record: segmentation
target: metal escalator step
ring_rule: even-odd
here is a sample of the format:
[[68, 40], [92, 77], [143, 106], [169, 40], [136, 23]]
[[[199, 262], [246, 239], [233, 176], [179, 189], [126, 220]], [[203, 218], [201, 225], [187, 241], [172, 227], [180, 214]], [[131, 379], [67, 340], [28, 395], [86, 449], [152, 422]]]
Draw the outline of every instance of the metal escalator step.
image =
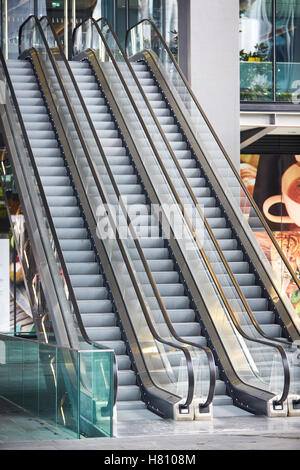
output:
[[116, 341], [120, 340], [121, 336], [120, 328], [118, 327], [109, 326], [100, 328], [96, 327], [86, 327], [86, 331], [88, 335], [91, 340], [100, 342], [107, 341]]
[[247, 273], [249, 273], [249, 264], [246, 262], [230, 262], [228, 263], [230, 268], [234, 274]]
[[97, 343], [97, 342], [102, 346], [104, 346], [110, 349], [114, 350], [115, 354], [118, 355], [122, 355], [126, 354], [126, 346], [124, 342], [122, 341], [107, 341], [109, 340], [97, 341], [98, 340], [94, 341]]
[[225, 252], [224, 250], [224, 255], [227, 261], [234, 262], [234, 261], [238, 262], [239, 261], [243, 261], [244, 257], [243, 252], [240, 250], [226, 250]]
[[86, 238], [87, 239], [69, 239], [61, 240], [60, 245], [63, 251], [78, 252], [86, 252], [91, 250], [91, 243], [90, 239]]
[[32, 90], [39, 91], [39, 89], [38, 85], [34, 82], [33, 83], [31, 77], [29, 81], [25, 83], [22, 81], [13, 81], [13, 86], [15, 91], [18, 90]]
[[191, 342], [195, 344], [206, 348], [207, 344], [205, 337], [201, 336], [182, 336], [182, 338], [184, 341]]
[[[41, 114], [46, 113], [45, 107], [42, 105], [38, 106], [28, 105], [20, 105], [19, 107], [22, 114]], [[31, 77], [30, 80], [32, 80]]]
[[[226, 226], [226, 219], [221, 217], [208, 217], [206, 216], [208, 224], [209, 224], [210, 228], [214, 229], [217, 228], [225, 228]], [[205, 217], [205, 212], [204, 215]]]
[[27, 121], [25, 126], [28, 133], [32, 132], [43, 131], [50, 131], [52, 130], [52, 126], [50, 121], [48, 120], [43, 120], [45, 121], [37, 122]]
[[261, 326], [265, 324], [270, 324], [275, 323], [275, 316], [274, 312], [270, 311], [255, 311], [253, 313], [256, 319]]
[[[136, 377], [134, 371], [130, 369], [131, 365], [130, 359], [126, 354], [126, 347], [121, 338], [120, 328], [116, 326], [116, 317], [112, 310], [112, 303], [108, 298], [108, 290], [103, 285], [103, 276], [99, 274], [99, 266], [95, 259], [95, 255], [91, 248], [91, 244], [80, 213], [80, 209], [68, 176], [47, 112], [29, 62], [14, 61], [16, 69], [11, 69], [20, 106], [38, 168], [64, 257], [78, 304], [87, 333], [91, 339], [110, 348], [114, 349], [119, 358], [118, 363], [120, 367], [119, 382], [123, 388], [119, 394], [131, 402], [140, 399], [140, 391], [136, 384]], [[119, 164], [118, 158], [122, 156], [124, 162], [125, 149], [121, 148], [121, 141], [117, 136], [113, 123], [102, 98], [96, 96], [97, 84], [89, 84], [87, 78], [92, 74], [88, 66], [84, 72], [80, 71], [83, 87], [86, 91], [86, 101], [92, 111], [102, 114], [97, 127], [102, 138], [106, 139], [104, 147], [108, 146], [107, 155], [116, 156], [115, 163]], [[131, 183], [136, 183], [136, 177], [132, 178], [132, 172], [128, 171], [128, 176], [124, 173], [120, 177], [124, 184]], [[145, 198], [140, 198], [140, 202], [145, 202]]]
[[81, 250], [79, 251], [64, 250], [63, 252], [65, 261], [69, 263], [79, 263], [91, 262], [95, 261], [95, 255], [93, 251], [92, 250], [86, 251]]
[[250, 307], [253, 311], [259, 310], [260, 311], [264, 310], [268, 310], [268, 303], [267, 299], [261, 298], [258, 298], [254, 299], [247, 299], [247, 301]]
[[280, 338], [282, 334], [282, 329], [280, 325], [276, 324], [260, 324], [261, 328], [267, 336], [274, 338]]
[[131, 385], [136, 385], [136, 376], [133, 370], [119, 370], [118, 373], [118, 386]]
[[122, 355], [116, 355], [116, 361], [118, 370], [123, 370], [132, 368], [131, 367], [131, 362], [129, 356], [128, 356], [124, 354]]
[[201, 335], [201, 331], [200, 324], [196, 322], [190, 322], [186, 321], [181, 323], [178, 322], [174, 323], [174, 327], [178, 335], [184, 338], [184, 337], [188, 338], [189, 337], [196, 337]]
[[[206, 184], [205, 178], [201, 177], [201, 171], [198, 167], [194, 167], [192, 168], [188, 168], [184, 169], [184, 173], [187, 178], [197, 178], [197, 186], [205, 186]], [[192, 183], [191, 186], [193, 186]]]
[[42, 98], [40, 97], [37, 96], [33, 97], [18, 97], [18, 102], [19, 106], [43, 106], [44, 103]]
[[84, 222], [82, 218], [80, 217], [53, 217], [53, 221], [56, 228], [80, 228], [84, 227]]
[[151, 271], [161, 272], [162, 271], [170, 271], [174, 269], [174, 265], [173, 260], [169, 259], [165, 260], [150, 260], [149, 259], [148, 264], [150, 267]]
[[32, 130], [27, 130], [28, 137], [34, 142], [38, 140], [41, 141], [41, 139], [45, 140], [45, 142], [47, 142], [55, 139], [55, 135], [53, 130], [49, 129], [42, 129], [34, 130], [30, 129]]
[[135, 385], [125, 386], [127, 385], [122, 385], [118, 387], [117, 397], [117, 401], [127, 401], [125, 402], [140, 400], [141, 396], [139, 387]]
[[43, 176], [42, 174], [41, 179], [44, 187], [45, 186], [55, 186], [53, 187], [62, 186], [70, 186], [70, 180], [68, 176]]
[[171, 271], [169, 272], [152, 272], [152, 274], [156, 283], [161, 286], [163, 286], [165, 284], [174, 284], [179, 282], [179, 275], [177, 271]]
[[90, 263], [67, 263], [67, 268], [70, 275], [84, 275], [99, 274], [99, 267], [97, 263], [96, 262]]
[[[237, 247], [237, 242], [235, 239], [229, 238], [227, 238], [222, 239], [218, 239], [218, 244], [221, 249], [224, 253], [225, 255], [226, 251], [230, 251], [236, 249]], [[211, 249], [213, 245], [211, 240], [206, 240], [208, 241], [204, 241], [204, 248], [208, 250]]]
[[80, 210], [78, 206], [74, 206], [66, 207], [68, 206], [60, 207], [55, 207], [51, 206], [50, 209], [51, 215], [54, 217], [75, 217], [80, 215]]
[[140, 245], [144, 248], [163, 248], [164, 246], [164, 241], [161, 237], [141, 238], [143, 237], [139, 238]]
[[163, 284], [158, 284], [158, 288], [161, 296], [165, 297], [166, 296], [175, 296], [173, 297], [179, 296], [183, 296], [184, 294], [184, 287], [182, 284], [178, 283], [174, 283], [170, 284], [165, 283]]
[[73, 287], [102, 287], [103, 285], [103, 276], [99, 274], [74, 274], [70, 276], [70, 277], [72, 284]]
[[115, 315], [112, 311], [108, 313], [91, 313], [93, 314], [85, 313], [81, 314], [81, 316], [83, 323], [85, 327], [89, 327], [98, 328], [114, 326], [116, 325], [116, 320]]
[[[62, 176], [66, 177], [67, 175], [67, 171], [65, 166], [63, 165], [57, 166], [53, 165], [49, 167], [49, 166], [42, 165], [39, 169], [39, 175], [43, 177], [51, 176], [52, 177], [57, 176], [61, 177]], [[63, 163], [62, 159], [60, 159], [62, 162]]]
[[74, 192], [72, 187], [70, 186], [46, 186], [43, 188], [47, 198], [53, 196], [60, 197], [67, 196], [65, 197], [74, 195]]
[[232, 405], [232, 399], [230, 396], [223, 394], [225, 395], [218, 395], [216, 393], [213, 399], [213, 406], [216, 407], [220, 407]]
[[49, 117], [46, 113], [37, 113], [31, 114], [33, 113], [25, 114], [27, 113], [22, 113], [23, 120], [26, 128], [31, 128], [37, 124], [46, 123], [51, 125]]
[[87, 230], [84, 228], [74, 228], [70, 229], [66, 228], [57, 228], [56, 231], [59, 239], [72, 239], [83, 238], [87, 238]]
[[254, 286], [249, 285], [251, 286], [241, 286], [241, 289], [246, 299], [255, 298], [261, 297], [262, 293], [262, 290], [260, 286], [252, 285]]
[[85, 313], [96, 313], [107, 312], [111, 310], [112, 308], [112, 304], [110, 300], [106, 299], [107, 300], [103, 300], [100, 302], [97, 300], [78, 300], [78, 306], [80, 310], [80, 312]]
[[230, 228], [216, 228], [212, 229], [213, 233], [217, 240], [220, 239], [226, 239], [231, 238], [232, 234], [232, 232]]
[[[108, 291], [107, 291], [106, 287], [99, 287], [95, 289], [91, 287], [74, 287], [75, 296], [78, 301], [91, 301], [107, 299], [108, 295]], [[93, 260], [89, 260], [86, 262], [90, 262]], [[69, 262], [68, 259], [67, 262]]]
[[194, 322], [195, 320], [195, 313], [193, 309], [168, 309], [168, 314], [172, 322], [174, 322], [174, 325], [178, 323], [189, 322]]
[[77, 200], [75, 196], [47, 196], [47, 200], [50, 207], [50, 208], [55, 207], [66, 207], [77, 206]]
[[126, 411], [131, 410], [129, 411], [136, 410], [146, 410], [146, 405], [142, 400], [138, 401], [130, 400], [132, 401], [127, 401], [123, 400], [125, 401], [118, 401], [117, 404], [117, 415], [119, 418], [119, 412]]
[[163, 296], [163, 300], [165, 305], [167, 309], [169, 309], [173, 310], [177, 308], [180, 309], [189, 308], [190, 306], [190, 302], [188, 297], [186, 296], [180, 296], [180, 295], [175, 297], [173, 296]]
[[61, 152], [59, 148], [34, 148], [32, 149], [34, 157], [59, 157], [61, 156]]
[[249, 286], [254, 284], [255, 282], [255, 278], [254, 274], [250, 273], [242, 273], [238, 274], [235, 274], [235, 277], [240, 286]]

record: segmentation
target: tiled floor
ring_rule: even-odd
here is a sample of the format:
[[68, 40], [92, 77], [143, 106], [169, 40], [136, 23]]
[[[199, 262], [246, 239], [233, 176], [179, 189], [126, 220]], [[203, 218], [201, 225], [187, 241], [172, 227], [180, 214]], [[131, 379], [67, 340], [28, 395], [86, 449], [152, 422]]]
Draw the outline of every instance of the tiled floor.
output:
[[124, 423], [120, 423], [113, 438], [91, 439], [73, 439], [71, 435], [27, 414], [4, 400], [0, 400], [0, 449], [5, 450], [23, 449], [40, 450], [102, 450], [106, 451], [119, 450], [193, 450], [300, 450], [300, 417], [277, 418], [255, 417], [215, 418], [209, 421], [195, 422], [174, 422], [169, 420], [142, 422], [130, 422], [130, 426]]

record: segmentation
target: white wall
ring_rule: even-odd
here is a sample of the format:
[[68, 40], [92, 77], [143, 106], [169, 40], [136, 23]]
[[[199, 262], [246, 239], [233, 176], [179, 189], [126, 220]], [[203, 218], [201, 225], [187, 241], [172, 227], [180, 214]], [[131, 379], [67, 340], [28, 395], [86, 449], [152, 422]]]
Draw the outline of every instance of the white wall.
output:
[[[240, 116], [239, 71], [239, 0], [178, 0], [179, 8], [179, 44], [182, 39], [179, 50], [180, 63], [190, 82], [191, 86], [207, 116], [235, 165], [239, 168], [240, 154]], [[184, 57], [184, 51], [188, 51], [188, 56]]]

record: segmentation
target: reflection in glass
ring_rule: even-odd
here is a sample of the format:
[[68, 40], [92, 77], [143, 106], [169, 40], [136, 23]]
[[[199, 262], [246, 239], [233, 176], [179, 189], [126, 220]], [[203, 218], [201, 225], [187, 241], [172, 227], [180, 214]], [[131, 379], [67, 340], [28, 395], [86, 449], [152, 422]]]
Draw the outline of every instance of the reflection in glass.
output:
[[268, 101], [273, 99], [273, 71], [272, 58], [273, 54], [272, 21], [272, 0], [240, 0], [240, 65], [241, 101]]
[[[95, 5], [93, 10], [92, 17], [97, 20], [102, 17], [109, 20], [117, 34], [123, 47], [125, 44], [125, 38], [126, 30], [144, 18], [151, 18], [155, 23], [159, 29], [176, 58], [177, 57], [178, 27], [178, 11], [177, 0], [98, 0]], [[89, 14], [84, 17], [88, 18]]]
[[288, 101], [297, 102], [300, 98], [300, 83], [299, 79], [300, 65], [300, 49], [299, 38], [300, 16], [300, 0], [289, 1], [285, 0], [276, 0], [276, 44], [276, 99], [279, 101]]

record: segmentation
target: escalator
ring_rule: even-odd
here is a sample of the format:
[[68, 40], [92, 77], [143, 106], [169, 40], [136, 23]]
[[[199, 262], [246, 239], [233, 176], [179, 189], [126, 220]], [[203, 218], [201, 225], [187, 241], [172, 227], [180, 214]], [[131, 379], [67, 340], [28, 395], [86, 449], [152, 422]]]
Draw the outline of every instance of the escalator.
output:
[[[165, 238], [158, 240], [153, 239], [144, 241], [142, 237], [149, 233], [149, 225], [154, 223], [151, 219], [155, 212], [150, 204], [161, 203], [157, 197], [157, 188], [153, 188], [156, 175], [154, 167], [149, 162], [148, 171], [144, 166], [148, 155], [145, 142], [140, 151], [142, 156], [138, 157], [135, 145], [141, 137], [142, 131], [137, 130], [139, 125], [145, 130], [145, 121], [153, 131], [149, 116], [144, 115], [138, 119], [126, 104], [124, 92], [130, 97], [133, 107], [138, 116], [137, 106], [142, 111], [142, 102], [135, 84], [130, 78], [129, 67], [107, 21], [103, 19], [104, 25], [103, 34], [97, 24], [102, 21], [88, 20], [76, 28], [74, 34], [74, 61], [70, 63], [83, 96], [88, 97], [85, 93], [93, 87], [99, 91], [94, 97], [98, 104], [89, 106], [90, 115], [96, 126], [99, 120], [109, 123], [115, 121], [114, 133], [110, 134], [110, 138], [103, 139], [103, 145], [108, 155], [115, 144], [117, 158], [114, 162], [108, 157], [112, 169], [121, 192], [132, 200], [128, 204], [129, 211], [132, 203], [134, 212], [134, 194], [145, 195], [147, 203], [139, 209], [143, 215], [137, 222], [142, 229], [140, 240], [154, 276], [156, 277], [164, 303], [175, 328], [188, 339], [194, 342], [212, 341], [209, 345], [213, 348], [215, 344], [207, 334], [208, 325], [203, 319], [201, 308], [206, 309], [200, 300], [199, 284], [193, 288], [193, 276], [188, 273], [189, 269], [186, 261], [179, 261], [183, 244], [179, 249], [175, 242]], [[238, 408], [225, 405], [232, 404], [232, 397], [239, 408], [251, 410], [251, 405], [243, 403], [233, 394], [227, 392], [232, 385], [220, 362], [220, 377], [218, 390], [222, 392], [218, 398], [218, 391], [213, 402], [221, 404], [220, 408], [215, 407], [214, 412], [217, 416], [239, 414]], [[213, 233], [222, 232], [224, 222], [219, 223], [220, 208], [214, 207], [214, 198], [209, 195], [203, 184], [199, 186], [199, 192], [207, 203], [204, 208], [205, 216], [215, 223]], [[240, 254], [235, 255], [236, 242], [221, 235], [221, 247], [229, 251], [233, 262], [240, 265], [241, 280], [247, 288], [247, 283], [252, 281], [251, 275], [244, 276], [243, 264], [240, 260]], [[258, 341], [251, 349], [251, 353], [259, 367], [267, 375], [271, 365], [266, 363], [262, 343]], [[190, 177], [197, 179], [200, 174], [194, 163], [188, 161], [189, 151], [178, 141], [177, 151], [189, 172]], [[158, 103], [157, 110], [160, 120], [170, 131], [174, 129], [171, 113], [164, 104]], [[256, 301], [257, 289], [252, 289], [251, 295], [261, 312], [266, 308], [265, 302]], [[141, 71], [142, 79], [149, 85], [149, 73], [146, 69]], [[272, 362], [274, 350], [270, 347], [268, 360]], [[216, 269], [220, 269], [219, 259], [214, 258]], [[224, 287], [230, 297], [231, 289], [228, 285]], [[194, 327], [197, 323], [201, 326], [201, 330]], [[268, 337], [271, 341], [263, 346], [272, 344], [272, 337]], [[252, 402], [253, 412], [257, 405]], [[231, 302], [237, 300], [232, 296]], [[164, 151], [160, 146], [162, 156]], [[228, 311], [231, 306], [227, 303]], [[149, 143], [151, 138], [148, 133]], [[158, 160], [161, 158], [156, 154]]]
[[[204, 214], [210, 226], [241, 289], [257, 321], [266, 335], [274, 339], [283, 337], [283, 328], [276, 320], [275, 308], [269, 300], [260, 280], [256, 276], [251, 261], [247, 259], [247, 255], [244, 248], [235, 236], [229, 220], [224, 211], [219, 205], [215, 194], [202, 167], [198, 165], [188, 141], [178, 124], [170, 106], [164, 97], [149, 66], [146, 62], [133, 62], [132, 66], [139, 80], [155, 114], [185, 176], [197, 199], [197, 203], [204, 208]], [[164, 123], [164, 115], [168, 115], [168, 125]]]
[[[149, 301], [155, 308], [157, 300], [143, 276], [144, 283], [140, 288], [133, 272], [138, 260], [130, 240], [123, 244], [119, 237], [104, 241], [98, 236], [96, 210], [109, 197], [114, 198], [113, 194], [107, 195], [105, 182], [101, 185], [92, 163], [88, 149], [90, 145], [88, 126], [84, 128], [84, 137], [68, 95], [77, 93], [76, 87], [65, 89], [61, 68], [66, 62], [57, 60], [50, 51], [42, 29], [36, 17], [30, 17], [24, 26], [25, 36], [23, 54], [20, 60], [5, 62], [1, 54], [1, 71], [7, 86], [10, 104], [14, 111], [7, 107], [2, 116], [2, 125], [5, 132], [7, 148], [22, 200], [27, 187], [28, 199], [33, 198], [37, 187], [38, 193], [35, 202], [22, 207], [29, 226], [34, 227], [30, 215], [42, 201], [45, 210], [43, 216], [34, 216], [39, 229], [44, 224], [51, 234], [50, 240], [43, 239], [42, 228], [30, 234], [32, 244], [46, 243], [48, 247], [48, 266], [56, 275], [66, 296], [65, 300], [48, 298], [49, 308], [57, 342], [61, 344], [84, 349], [88, 347], [113, 350], [116, 357], [114, 372], [114, 400], [119, 420], [158, 419], [162, 416], [177, 419], [194, 419], [194, 401], [197, 397], [196, 388], [201, 379], [196, 379], [192, 361], [201, 362], [201, 370], [205, 375], [205, 385], [201, 405], [209, 406], [214, 390], [214, 362], [210, 358], [210, 351], [173, 338], [158, 306], [155, 312], [157, 323], [149, 312]], [[16, 137], [26, 144], [22, 152], [16, 152], [9, 135], [10, 129], [6, 121], [7, 116], [12, 126], [18, 116]], [[44, 262], [39, 267], [44, 290], [48, 291], [47, 276], [43, 277]], [[56, 307], [58, 302], [65, 306], [59, 313]], [[66, 328], [66, 337], [62, 336], [62, 324]], [[143, 275], [143, 265], [140, 265], [138, 275]], [[28, 153], [30, 164], [25, 157]], [[30, 36], [33, 32], [34, 42]]]
[[[247, 191], [212, 128], [154, 23], [150, 20], [143, 20], [127, 32], [127, 48], [134, 72], [161, 127], [163, 136], [169, 144], [176, 160], [183, 171], [186, 186], [191, 188], [197, 202], [202, 208], [211, 207], [215, 211], [213, 217], [207, 216], [208, 222], [214, 232], [231, 270], [240, 286], [249, 305], [265, 333], [274, 339], [283, 337], [293, 341], [298, 339], [300, 330], [299, 321], [285, 295], [280, 282], [275, 280], [278, 274], [269, 270], [269, 262], [263, 254], [261, 248], [255, 251], [258, 246], [251, 232], [262, 231], [280, 260], [279, 266], [284, 276], [292, 278], [298, 288], [299, 283], [284, 255], [264, 221], [254, 201]], [[227, 188], [234, 205], [239, 204], [239, 209], [230, 210], [230, 203], [225, 201]], [[160, 117], [163, 112], [169, 115], [169, 126], [165, 126]], [[150, 39], [148, 45], [141, 38], [141, 32]], [[251, 229], [243, 220], [243, 214], [249, 222]], [[216, 180], [220, 174], [220, 182]]]
[[[176, 224], [165, 213], [159, 214], [158, 206], [173, 198], [177, 191], [161, 178], [165, 168], [159, 157], [165, 153], [159, 141], [154, 143], [147, 129], [149, 118], [141, 119], [133, 102], [134, 86], [131, 91], [120, 72], [126, 61], [117, 66], [107, 44], [103, 40], [102, 51], [106, 59], [100, 65], [91, 51], [77, 56], [75, 61], [67, 62], [60, 44], [47, 18], [30, 17], [20, 28], [20, 60], [7, 63], [9, 71], [3, 73], [12, 78], [11, 91], [15, 89], [15, 106], [23, 123], [23, 133], [40, 193], [44, 195], [43, 201], [48, 210], [47, 219], [54, 241], [54, 254], [59, 253], [59, 262], [72, 306], [71, 322], [63, 320], [74, 334], [74, 317], [77, 342], [114, 350], [117, 360], [116, 375], [119, 388], [115, 392], [117, 414], [120, 419], [155, 419], [159, 416], [177, 419], [204, 419], [211, 416], [210, 402], [213, 398], [213, 416], [234, 416], [252, 413], [286, 416], [289, 385], [289, 370], [283, 343], [273, 342], [269, 334], [252, 339], [248, 334], [258, 327], [253, 324], [240, 327], [247, 316], [227, 279], [220, 253], [215, 250], [215, 233], [225, 227], [219, 227], [220, 209], [214, 206], [214, 198], [199, 184], [199, 194], [206, 199], [205, 215], [214, 225], [212, 233], [203, 225], [204, 245], [211, 254], [207, 257], [196, 232], [179, 210], [180, 222], [188, 237], [180, 241], [176, 236]], [[187, 149], [180, 141], [176, 150], [186, 164], [189, 177], [198, 181], [201, 175], [189, 156]], [[224, 250], [228, 249], [233, 263], [244, 264], [233, 252], [237, 247], [235, 241], [222, 236], [217, 238]], [[117, 233], [116, 238], [104, 237], [101, 231], [102, 210], [105, 205], [108, 216], [105, 223]], [[171, 112], [163, 103], [158, 106], [161, 124], [173, 127]], [[214, 364], [209, 347], [213, 350], [218, 365], [216, 387]], [[259, 312], [269, 310], [258, 299]], [[140, 71], [149, 83], [148, 69]], [[113, 215], [114, 209], [120, 219], [116, 225]], [[120, 231], [126, 226], [126, 237], [120, 237]], [[13, 159], [14, 153], [8, 140], [7, 145]], [[115, 96], [109, 86], [118, 87]], [[254, 301], [259, 293], [254, 288]], [[219, 282], [223, 275], [225, 284]], [[59, 327], [55, 331], [59, 339]]]
[[[121, 194], [126, 197], [129, 212], [134, 213], [138, 205], [139, 215], [132, 221], [140, 238], [141, 245], [167, 311], [177, 333], [185, 340], [204, 346], [208, 345], [202, 333], [196, 312], [192, 305], [184, 284], [180, 277], [173, 258], [166, 244], [166, 240], [161, 237], [157, 219], [151, 212], [151, 205], [144, 190], [127, 150], [125, 141], [120, 138], [117, 126], [104, 94], [99, 88], [95, 77], [87, 62], [70, 61], [70, 65], [97, 131], [105, 128], [105, 133], [101, 132], [100, 140]], [[213, 403], [214, 407], [214, 416], [230, 415], [234, 416], [248, 413], [233, 406], [231, 397], [227, 396], [225, 383], [218, 375]]]
[[105, 284], [100, 265], [96, 257], [80, 207], [71, 178], [68, 174], [64, 159], [43, 98], [32, 67], [29, 61], [23, 60], [8, 60], [7, 65], [32, 150], [50, 210], [52, 218], [61, 247], [86, 333], [91, 340], [102, 344], [115, 351], [118, 365], [119, 374], [118, 401], [123, 402], [135, 402], [134, 406], [141, 409], [145, 407], [140, 398], [140, 390], [136, 383], [136, 376], [132, 368], [131, 361], [126, 352], [126, 346], [117, 323], [116, 313], [113, 309], [113, 304], [109, 297], [109, 290]]
[[[299, 288], [300, 284], [284, 253], [268, 226], [221, 143], [157, 28], [151, 20], [143, 20], [127, 31], [126, 44], [127, 52], [131, 62], [133, 75], [143, 90], [143, 95], [165, 142], [170, 145], [170, 153], [180, 176], [194, 203], [202, 208], [211, 207], [217, 211], [213, 218], [205, 217], [212, 230], [228, 264], [228, 272], [244, 298], [254, 316], [257, 329], [265, 336], [283, 344], [287, 338], [286, 349], [291, 371], [290, 415], [297, 415], [299, 411], [300, 371], [293, 358], [299, 342], [300, 322], [292, 304], [285, 291], [285, 279], [289, 279]], [[277, 263], [276, 270], [257, 242], [256, 235], [262, 235]], [[161, 119], [162, 112], [170, 115], [169, 126], [165, 126]], [[252, 351], [253, 357], [260, 357], [255, 347]], [[194, 169], [191, 176], [190, 168]]]

